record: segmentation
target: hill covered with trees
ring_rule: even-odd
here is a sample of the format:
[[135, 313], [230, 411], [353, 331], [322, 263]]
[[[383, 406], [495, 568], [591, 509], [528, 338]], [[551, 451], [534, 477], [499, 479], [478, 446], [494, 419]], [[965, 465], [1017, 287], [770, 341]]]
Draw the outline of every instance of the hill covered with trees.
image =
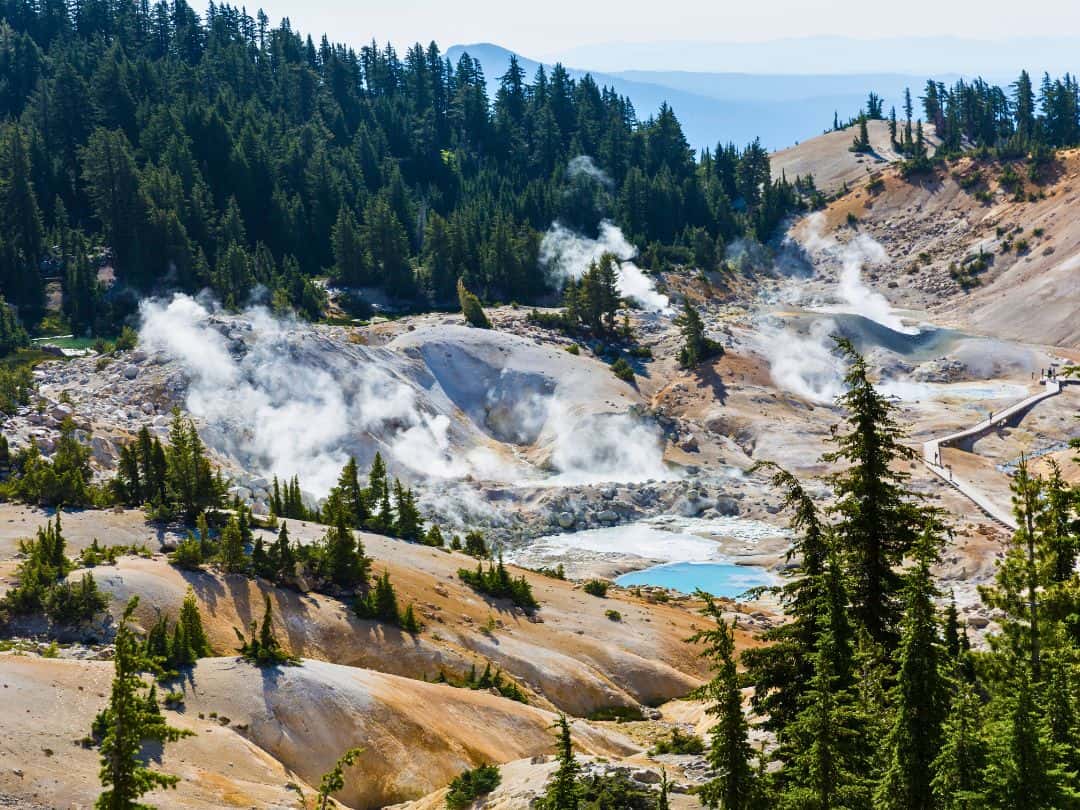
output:
[[[67, 325], [77, 332], [113, 332], [143, 293], [209, 288], [230, 306], [244, 304], [261, 285], [276, 305], [316, 317], [323, 294], [312, 278], [326, 275], [349, 287], [376, 286], [405, 304], [419, 307], [455, 300], [458, 279], [487, 300], [534, 300], [549, 285], [538, 265], [540, 235], [556, 219], [588, 232], [604, 217], [613, 218], [654, 263], [711, 258], [729, 241], [747, 234], [763, 239], [801, 202], [794, 185], [770, 177], [768, 155], [757, 142], [741, 149], [729, 144], [695, 157], [671, 108], [665, 105], [642, 121], [630, 102], [586, 77], [575, 80], [560, 65], [529, 78], [513, 61], [492, 100], [480, 64], [465, 54], [452, 65], [435, 45], [410, 47], [402, 59], [390, 46], [353, 48], [301, 35], [285, 20], [275, 29], [266, 16], [212, 3], [202, 17], [182, 0], [153, 3], [0, 0], [0, 291], [30, 325], [42, 314], [44, 278], [62, 278]], [[570, 160], [588, 154], [604, 174], [566, 171]], [[117, 281], [107, 292], [98, 281], [100, 264], [113, 267]]]

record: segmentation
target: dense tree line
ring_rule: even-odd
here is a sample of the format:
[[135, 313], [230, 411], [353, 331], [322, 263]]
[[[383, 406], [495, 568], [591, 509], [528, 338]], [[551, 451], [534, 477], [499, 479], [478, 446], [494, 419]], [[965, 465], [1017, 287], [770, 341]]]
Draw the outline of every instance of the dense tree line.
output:
[[[1076, 618], [1080, 610], [1080, 492], [1064, 483], [1055, 466], [1046, 478], [1035, 477], [1022, 462], [1012, 482], [1017, 528], [992, 583], [980, 589], [984, 603], [995, 610], [1001, 631], [990, 633], [988, 650], [973, 651], [955, 603], [944, 603], [931, 572], [948, 537], [938, 514], [910, 497], [900, 462], [908, 455], [893, 404], [873, 388], [862, 360], [845, 344], [849, 362], [848, 389], [839, 402], [847, 413], [846, 429], [835, 433], [836, 450], [825, 458], [840, 468], [833, 476], [834, 505], [822, 510], [791, 475], [773, 467], [774, 483], [785, 491], [798, 538], [791, 552], [801, 574], [778, 590], [790, 620], [764, 633], [766, 644], [742, 652], [745, 675], [738, 673], [734, 622], [728, 621], [719, 604], [701, 593], [710, 625], [695, 636], [713, 666], [714, 678], [699, 691], [715, 720], [707, 755], [714, 777], [699, 793], [706, 807], [748, 810], [768, 807], [921, 810], [1056, 810], [1080, 806], [1080, 639]], [[752, 711], [774, 740], [756, 753], [750, 747], [741, 690], [747, 682], [754, 686]]]
[[[745, 233], [765, 239], [783, 215], [801, 205], [795, 185], [770, 176], [768, 155], [756, 141], [744, 149], [724, 144], [695, 158], [672, 109], [665, 105], [642, 121], [628, 100], [588, 78], [573, 79], [564, 68], [539, 69], [530, 82], [513, 59], [492, 100], [479, 63], [465, 54], [453, 65], [434, 44], [411, 46], [401, 58], [391, 46], [351, 48], [308, 36], [231, 6], [212, 4], [201, 18], [184, 0], [138, 3], [104, 0], [78, 3], [0, 1], [0, 291], [27, 322], [41, 313], [44, 277], [59, 277], [65, 288], [65, 314], [73, 329], [108, 331], [129, 311], [140, 292], [210, 287], [227, 303], [242, 305], [259, 287], [269, 290], [274, 304], [317, 316], [323, 297], [312, 276], [327, 273], [348, 286], [374, 286], [413, 304], [453, 301], [459, 279], [485, 299], [528, 300], [544, 292], [547, 282], [537, 263], [540, 234], [557, 218], [584, 230], [595, 229], [601, 216], [612, 217], [651, 256], [711, 252]], [[574, 170], [573, 157], [590, 155], [607, 177]], [[113, 266], [120, 282], [106, 290], [97, 273], [102, 262]]]
[[955, 152], [967, 145], [997, 149], [1005, 157], [1023, 156], [1034, 150], [1074, 146], [1080, 143], [1080, 88], [1075, 77], [1069, 74], [1055, 79], [1044, 73], [1037, 89], [1030, 75], [1025, 70], [1006, 88], [990, 84], [980, 78], [972, 81], [959, 80], [949, 88], [940, 82], [928, 81], [921, 99], [926, 120], [935, 125], [946, 152]]
[[[903, 153], [916, 160], [925, 159], [923, 121], [933, 126], [940, 141], [939, 154], [954, 155], [971, 148], [989, 151], [1003, 159], [1030, 157], [1039, 162], [1048, 160], [1055, 149], [1080, 145], [1080, 86], [1076, 77], [1068, 73], [1056, 78], [1044, 73], [1037, 86], [1028, 71], [1022, 71], [1016, 80], [1006, 87], [993, 84], [980, 77], [972, 80], [960, 79], [950, 86], [933, 79], [927, 80], [920, 97], [921, 114], [916, 110], [910, 89], [906, 90], [900, 117], [895, 107], [891, 109], [888, 118], [892, 143]], [[871, 92], [864, 111], [844, 126], [859, 124], [860, 130], [853, 147], [854, 151], [867, 151], [870, 145], [865, 132], [865, 120], [881, 118], [881, 99]], [[842, 128], [838, 118], [834, 117], [834, 129]]]
[[131, 507], [147, 506], [156, 517], [181, 517], [190, 522], [198, 515], [222, 507], [225, 501], [225, 481], [213, 469], [193, 421], [182, 417], [177, 409], [174, 413], [167, 444], [152, 436], [145, 424], [139, 431], [134, 443], [121, 447], [115, 476], [109, 484], [115, 501]]

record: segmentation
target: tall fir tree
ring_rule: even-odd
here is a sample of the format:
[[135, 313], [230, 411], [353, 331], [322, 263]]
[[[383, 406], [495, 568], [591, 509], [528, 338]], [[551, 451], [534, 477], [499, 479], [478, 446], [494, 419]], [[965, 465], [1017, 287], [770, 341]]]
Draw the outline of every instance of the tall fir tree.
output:
[[715, 775], [699, 790], [699, 796], [706, 807], [728, 810], [748, 810], [756, 805], [758, 790], [755, 773], [750, 763], [752, 753], [748, 736], [748, 725], [743, 710], [735, 657], [734, 622], [730, 624], [724, 619], [719, 604], [709, 595], [699, 591], [696, 595], [705, 602], [701, 614], [711, 620], [713, 626], [699, 631], [690, 638], [691, 643], [704, 644], [702, 655], [712, 666], [715, 674], [709, 682], [694, 693], [707, 702], [706, 712], [717, 719], [709, 733], [711, 741], [708, 758], [709, 764]]

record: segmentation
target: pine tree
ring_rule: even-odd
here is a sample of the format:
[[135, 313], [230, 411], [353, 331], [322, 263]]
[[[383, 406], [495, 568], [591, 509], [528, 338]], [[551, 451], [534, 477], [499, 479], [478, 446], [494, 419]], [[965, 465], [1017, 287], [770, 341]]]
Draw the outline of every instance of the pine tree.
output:
[[387, 470], [381, 453], [377, 451], [373, 459], [368, 476], [367, 501], [371, 504], [377, 504], [381, 502], [388, 490], [388, 483]]
[[943, 653], [935, 615], [934, 600], [937, 594], [930, 572], [930, 565], [937, 560], [937, 541], [932, 526], [928, 525], [920, 542], [915, 567], [908, 576], [905, 597], [905, 609], [898, 652], [898, 675], [892, 696], [893, 724], [887, 741], [889, 763], [877, 791], [875, 806], [895, 810], [932, 810], [936, 805], [931, 788], [932, 764], [939, 751], [946, 691], [942, 677]]
[[421, 624], [415, 613], [414, 604], [410, 603], [400, 618], [400, 625], [402, 629], [411, 634], [418, 634], [421, 630]]
[[860, 114], [858, 121], [859, 130], [853, 141], [850, 151], [858, 153], [867, 153], [873, 150], [869, 138], [867, 119], [866, 114]]
[[658, 810], [670, 810], [669, 797], [668, 799], [669, 787], [669, 783], [666, 770], [661, 770], [661, 779], [655, 809]]
[[767, 729], [779, 732], [795, 719], [799, 706], [799, 700], [813, 672], [812, 661], [819, 633], [819, 615], [822, 605], [822, 587], [829, 550], [828, 528], [822, 524], [817, 508], [798, 480], [793, 475], [771, 463], [755, 465], [754, 470], [768, 469], [773, 471], [771, 485], [785, 494], [784, 507], [792, 513], [790, 528], [795, 537], [787, 556], [788, 564], [797, 564], [799, 574], [781, 588], [779, 594], [785, 613], [791, 620], [768, 629], [761, 635], [765, 645], [744, 650], [741, 657], [755, 686], [752, 705]]
[[1064, 786], [1064, 776], [1057, 764], [1045, 721], [1036, 708], [1030, 676], [1022, 662], [1011, 686], [1011, 693], [1001, 696], [1003, 716], [994, 726], [990, 738], [989, 764], [985, 774], [987, 799], [984, 806], [999, 810], [1059, 810], [1077, 799]]
[[414, 495], [411, 489], [403, 487], [399, 480], [395, 479], [394, 486], [394, 495], [396, 511], [396, 516], [394, 524], [394, 534], [400, 538], [412, 541], [417, 541], [421, 539], [422, 531], [421, 519], [416, 504]]
[[275, 517], [283, 516], [284, 503], [282, 497], [280, 483], [277, 475], [273, 475], [273, 479], [270, 503], [271, 514]]
[[279, 530], [277, 538], [270, 548], [268, 554], [270, 568], [272, 572], [272, 579], [279, 583], [295, 575], [296, 559], [289, 537], [287, 523], [283, 522]]
[[784, 789], [783, 799], [786, 806], [827, 809], [832, 808], [868, 808], [870, 804], [870, 780], [867, 775], [869, 758], [866, 752], [865, 723], [854, 688], [852, 634], [847, 615], [848, 605], [838, 556], [830, 554], [818, 576], [815, 644], [809, 656], [812, 673], [799, 698], [799, 714], [782, 732], [783, 755], [789, 762], [781, 773]]
[[936, 805], [944, 810], [974, 810], [982, 806], [982, 778], [987, 756], [987, 747], [981, 718], [983, 707], [972, 685], [964, 680], [957, 684], [949, 713], [944, 723], [941, 748], [933, 763], [932, 789]]
[[823, 460], [829, 463], [847, 463], [847, 468], [830, 477], [838, 500], [831, 511], [840, 518], [835, 528], [839, 548], [844, 549], [853, 579], [851, 596], [854, 615], [876, 643], [888, 651], [894, 647], [900, 613], [899, 594], [902, 582], [896, 567], [914, 544], [923, 523], [922, 510], [907, 500], [907, 474], [899, 469], [899, 461], [912, 457], [912, 452], [901, 443], [904, 433], [895, 421], [896, 404], [875, 389], [869, 378], [866, 363], [846, 339], [838, 339], [838, 345], [850, 365], [844, 379], [848, 390], [836, 400], [846, 413], [847, 430], [831, 437], [838, 450], [823, 455]]
[[318, 794], [318, 810], [329, 810], [330, 795], [341, 790], [345, 787], [344, 772], [345, 768], [355, 766], [364, 749], [360, 748], [353, 748], [346, 751], [335, 763], [334, 767], [321, 778]]
[[335, 267], [335, 277], [345, 286], [358, 287], [371, 282], [370, 261], [353, 211], [346, 206], [341, 206], [331, 236]]
[[466, 322], [471, 326], [486, 329], [493, 328], [477, 296], [466, 288], [463, 280], [459, 278], [457, 282], [457, 291], [460, 307]]
[[270, 558], [261, 535], [254, 541], [251, 557], [251, 565], [253, 573], [258, 577], [269, 579], [273, 579], [275, 571], [271, 564]]
[[699, 314], [688, 301], [684, 301], [682, 314], [676, 320], [683, 338], [684, 343], [679, 353], [679, 363], [684, 368], [692, 369], [705, 360], [722, 353], [722, 347], [717, 343], [711, 340], [706, 336], [704, 324]]
[[945, 660], [948, 665], [955, 666], [959, 664], [962, 651], [961, 633], [955, 595], [951, 594], [944, 621], [942, 637]]
[[218, 561], [223, 570], [227, 573], [242, 573], [247, 569], [248, 561], [245, 552], [242, 532], [239, 521], [235, 515], [231, 517], [222, 531], [219, 544]]
[[193, 660], [210, 655], [212, 651], [201, 620], [201, 616], [193, 589], [189, 586], [184, 598], [179, 616], [179, 625], [183, 628], [185, 637]]
[[124, 612], [115, 637], [114, 667], [115, 671], [109, 704], [104, 713], [104, 734], [101, 741], [101, 763], [100, 778], [104, 790], [95, 803], [96, 810], [130, 810], [144, 806], [137, 801], [144, 794], [158, 788], [174, 787], [180, 778], [146, 767], [140, 755], [144, 740], [155, 739], [161, 743], [173, 742], [186, 734], [161, 722], [155, 694], [143, 698], [144, 685], [139, 673], [148, 666], [140, 645], [129, 624], [139, 599], [133, 596]]
[[334, 584], [344, 589], [352, 589], [366, 582], [370, 567], [370, 560], [365, 556], [362, 543], [358, 542], [347, 522], [347, 516], [339, 509], [334, 525], [327, 529], [321, 544], [322, 574]]
[[0, 283], [7, 298], [13, 303], [35, 314], [42, 305], [43, 287], [38, 266], [44, 254], [44, 231], [34, 185], [34, 178], [25, 132], [16, 124], [6, 124], [0, 131], [0, 231], [5, 249], [0, 252]]
[[298, 664], [298, 659], [285, 653], [282, 649], [274, 631], [271, 602], [269, 593], [264, 591], [264, 614], [261, 622], [251, 621], [251, 639], [246, 639], [239, 629], [234, 629], [240, 644], [238, 651], [242, 658], [259, 667], [272, 667], [284, 664]]
[[706, 711], [718, 720], [709, 733], [711, 741], [708, 760], [715, 776], [700, 789], [699, 796], [706, 807], [728, 810], [741, 810], [754, 807], [757, 788], [754, 772], [750, 765], [751, 751], [748, 739], [748, 725], [742, 709], [742, 699], [735, 662], [734, 620], [730, 626], [723, 617], [719, 606], [710, 595], [698, 591], [696, 596], [706, 602], [701, 614], [714, 621], [715, 627], [699, 631], [690, 638], [691, 643], [702, 643], [706, 646], [701, 655], [712, 663], [715, 674], [710, 682], [696, 691], [695, 696], [708, 702]]
[[339, 477], [337, 484], [337, 488], [344, 506], [348, 511], [351, 526], [359, 528], [364, 525], [368, 517], [368, 512], [359, 479], [358, 466], [354, 457], [350, 457]]
[[1031, 676], [1038, 680], [1041, 672], [1042, 644], [1041, 619], [1044, 588], [1049, 584], [1046, 577], [1048, 567], [1045, 562], [1050, 553], [1043, 534], [1037, 531], [1037, 526], [1045, 523], [1043, 485], [1041, 479], [1030, 476], [1026, 460], [1022, 457], [1012, 481], [1013, 507], [1018, 527], [1013, 536], [1004, 558], [999, 564], [994, 586], [980, 586], [979, 590], [984, 602], [1005, 612], [1006, 618], [1002, 625], [1003, 639], [991, 639], [992, 643], [1005, 642], [1013, 655], [1025, 661]]
[[395, 589], [391, 583], [388, 571], [384, 571], [382, 575], [376, 579], [372, 592], [367, 596], [361, 614], [382, 621], [395, 624], [399, 622], [399, 612]]
[[580, 767], [574, 756], [570, 725], [565, 715], [560, 714], [555, 726], [558, 734], [557, 749], [558, 766], [548, 786], [543, 806], [543, 810], [576, 810], [579, 806], [577, 781]]

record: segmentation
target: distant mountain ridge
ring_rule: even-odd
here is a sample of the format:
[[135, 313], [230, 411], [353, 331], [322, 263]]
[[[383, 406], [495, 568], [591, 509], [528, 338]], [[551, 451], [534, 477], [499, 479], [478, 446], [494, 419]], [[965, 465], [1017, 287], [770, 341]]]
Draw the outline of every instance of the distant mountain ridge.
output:
[[[742, 146], [759, 136], [764, 146], [775, 151], [820, 134], [831, 125], [835, 111], [843, 119], [856, 114], [871, 89], [885, 99], [886, 107], [901, 104], [904, 88], [910, 86], [916, 96], [926, 78], [898, 74], [836, 75], [768, 75], [637, 70], [611, 74], [566, 66], [569, 73], [577, 80], [590, 73], [599, 85], [612, 87], [620, 94], [630, 98], [640, 119], [647, 119], [666, 101], [675, 111], [691, 146], [698, 150], [730, 141]], [[498, 87], [499, 78], [507, 69], [512, 51], [490, 43], [451, 46], [446, 55], [455, 63], [464, 52], [481, 62], [491, 96]], [[530, 80], [542, 62], [517, 54], [518, 61]]]
[[951, 36], [901, 36], [874, 38], [859, 38], [840, 36], [807, 36], [751, 42], [681, 41], [596, 43], [566, 49], [544, 57], [605, 72], [684, 70], [702, 72], [742, 72], [754, 74], [850, 74], [900, 73], [919, 75], [962, 72], [966, 75], [980, 75], [997, 83], [1014, 78], [1023, 67], [1034, 74], [1076, 72], [1080, 47], [1080, 36], [1026, 36], [996, 40]]

